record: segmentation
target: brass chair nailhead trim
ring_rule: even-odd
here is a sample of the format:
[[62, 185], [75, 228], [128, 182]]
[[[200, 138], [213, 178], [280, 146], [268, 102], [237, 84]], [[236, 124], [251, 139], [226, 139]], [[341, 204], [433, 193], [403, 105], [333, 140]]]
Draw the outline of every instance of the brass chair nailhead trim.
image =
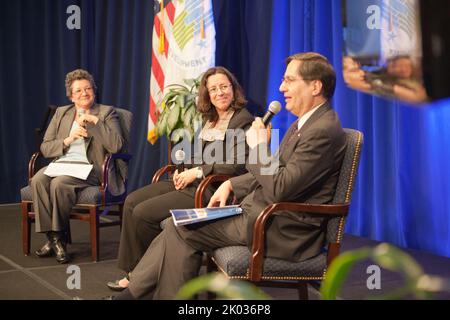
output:
[[[352, 160], [352, 164], [350, 178], [346, 194], [345, 201], [345, 202], [349, 202], [351, 193], [353, 188], [354, 178], [356, 174], [356, 161], [358, 158], [360, 153], [361, 147], [362, 134], [358, 132], [357, 144], [356, 142], [355, 152], [354, 156]], [[336, 243], [340, 243], [342, 239], [343, 233], [343, 227], [345, 219], [343, 216], [340, 220], [339, 225], [337, 239]]]
[[[323, 276], [317, 277], [280, 277], [262, 276], [261, 280], [298, 280], [305, 281], [318, 280], [322, 280], [325, 278], [326, 268], [324, 270]], [[244, 280], [248, 280], [249, 282], [249, 269], [247, 269], [247, 272], [245, 276], [230, 276], [225, 270], [224, 271], [213, 257], [210, 258], [213, 260], [217, 267], [227, 278], [231, 279]]]

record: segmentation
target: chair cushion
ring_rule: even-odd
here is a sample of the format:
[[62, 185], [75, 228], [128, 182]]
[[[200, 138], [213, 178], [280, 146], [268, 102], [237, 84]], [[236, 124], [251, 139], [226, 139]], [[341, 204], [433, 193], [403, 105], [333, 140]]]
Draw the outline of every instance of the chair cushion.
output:
[[[326, 267], [326, 254], [322, 253], [303, 262], [293, 262], [272, 258], [265, 258], [263, 268], [263, 280], [321, 280], [324, 275], [324, 271]], [[231, 246], [217, 249], [212, 253], [212, 257], [215, 261], [218, 267], [223, 271], [231, 278], [248, 279], [247, 271], [249, 262], [250, 252], [246, 246]]]
[[32, 201], [32, 193], [31, 188], [30, 186], [26, 186], [20, 190], [21, 196], [21, 200], [24, 201]]
[[[92, 186], [82, 189], [78, 194], [77, 204], [100, 204], [101, 202], [101, 195], [98, 186]], [[25, 187], [20, 190], [21, 194], [21, 200], [24, 201], [32, 201], [32, 194], [30, 185]]]

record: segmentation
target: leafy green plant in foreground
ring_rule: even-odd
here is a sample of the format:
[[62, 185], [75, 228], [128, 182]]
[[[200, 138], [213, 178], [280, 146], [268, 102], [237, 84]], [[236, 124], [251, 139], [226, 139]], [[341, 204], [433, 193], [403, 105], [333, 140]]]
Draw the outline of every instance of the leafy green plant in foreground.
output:
[[406, 298], [412, 295], [415, 299], [427, 299], [432, 298], [432, 293], [444, 291], [450, 291], [450, 285], [449, 280], [438, 277], [425, 274], [420, 265], [411, 257], [400, 249], [386, 243], [382, 243], [374, 248], [363, 248], [342, 253], [334, 260], [330, 266], [325, 279], [322, 283], [320, 291], [322, 299], [331, 300], [336, 298], [353, 265], [358, 262], [363, 260], [370, 259], [379, 266], [388, 270], [400, 273], [404, 276], [404, 286], [401, 287], [385, 295], [379, 296], [376, 299], [399, 299]]
[[216, 294], [218, 299], [264, 300], [271, 299], [267, 294], [257, 287], [249, 282], [238, 280], [231, 280], [221, 273], [214, 272], [216, 273], [211, 273], [197, 277], [186, 283], [180, 290], [177, 295], [176, 299], [192, 299], [197, 294], [203, 292], [210, 292]]

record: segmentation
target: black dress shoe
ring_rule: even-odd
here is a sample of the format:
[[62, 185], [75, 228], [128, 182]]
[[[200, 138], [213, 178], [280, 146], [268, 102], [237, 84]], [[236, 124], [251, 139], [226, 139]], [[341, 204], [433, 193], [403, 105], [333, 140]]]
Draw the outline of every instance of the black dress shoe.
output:
[[65, 245], [62, 243], [60, 239], [56, 239], [52, 244], [52, 246], [56, 254], [56, 261], [61, 264], [69, 262], [69, 257], [66, 251]]
[[119, 285], [120, 280], [116, 280], [115, 282], [108, 282], [107, 284], [108, 288], [114, 291], [122, 291], [128, 287], [123, 287]]
[[55, 252], [54, 251], [53, 246], [51, 241], [47, 241], [44, 245], [44, 246], [34, 252], [39, 257], [48, 257], [53, 256]]

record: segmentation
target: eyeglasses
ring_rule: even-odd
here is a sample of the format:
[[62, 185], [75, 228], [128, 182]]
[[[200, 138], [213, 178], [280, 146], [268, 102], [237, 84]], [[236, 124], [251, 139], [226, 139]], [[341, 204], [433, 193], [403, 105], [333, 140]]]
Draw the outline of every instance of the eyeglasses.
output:
[[302, 78], [298, 77], [293, 77], [287, 76], [289, 77], [283, 77], [281, 80], [282, 83], [284, 83], [289, 86], [294, 82], [297, 80], [302, 80]]
[[84, 92], [92, 92], [93, 88], [91, 87], [87, 87], [83, 89], [80, 89], [82, 88], [77, 89], [72, 92], [73, 94], [78, 96], [82, 94]]
[[233, 86], [230, 84], [223, 84], [216, 87], [212, 87], [208, 89], [208, 91], [210, 95], [214, 95], [218, 94], [219, 90], [223, 93], [229, 92], [227, 91]]
[[308, 79], [297, 77], [285, 77], [281, 78], [281, 84], [285, 83], [289, 86], [294, 82], [298, 80], [309, 81], [314, 80], [312, 79]]

